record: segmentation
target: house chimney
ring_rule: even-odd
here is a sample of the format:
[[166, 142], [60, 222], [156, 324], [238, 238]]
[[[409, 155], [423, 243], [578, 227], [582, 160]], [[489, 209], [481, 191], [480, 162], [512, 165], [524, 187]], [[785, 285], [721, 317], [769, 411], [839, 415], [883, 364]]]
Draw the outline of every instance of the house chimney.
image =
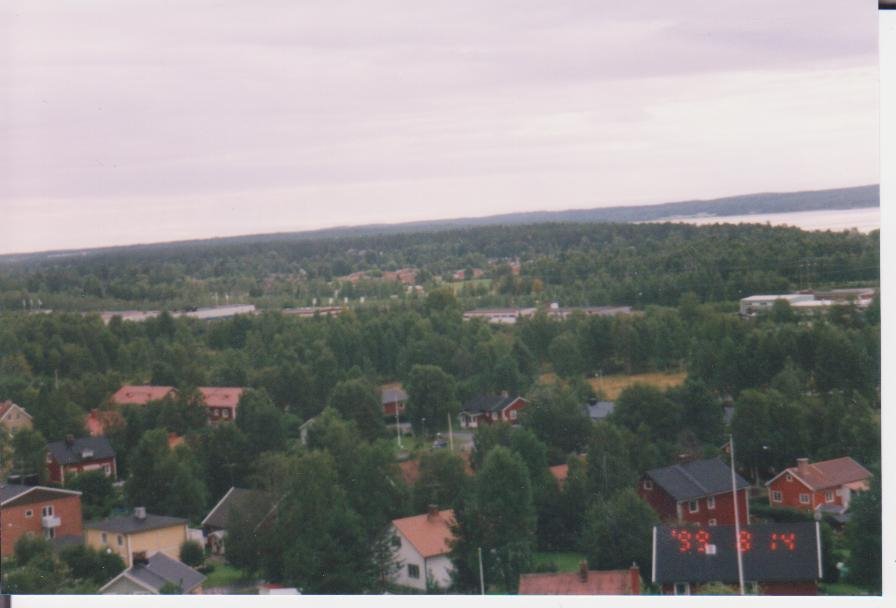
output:
[[65, 441], [66, 445], [70, 447], [74, 445], [75, 440], [74, 435], [68, 433], [65, 437]]
[[141, 521], [146, 519], [146, 511], [145, 507], [139, 506], [141, 507], [135, 507], [134, 512], [134, 517]]
[[809, 458], [797, 458], [797, 465], [798, 473], [800, 476], [804, 476], [808, 474]]
[[427, 508], [427, 520], [431, 521], [437, 519], [439, 516], [439, 510], [437, 505], [433, 504], [429, 504]]
[[132, 556], [132, 562], [134, 566], [140, 565], [144, 565], [144, 566], [148, 564], [148, 560], [147, 555], [145, 551], [141, 551], [137, 552], [134, 552]]
[[505, 398], [506, 398], [510, 395], [509, 394], [507, 390], [502, 390], [501, 392], [501, 396]]
[[633, 562], [633, 563], [629, 570], [630, 577], [631, 593], [633, 595], [640, 595], [640, 573], [637, 564]]
[[588, 566], [587, 561], [581, 560], [579, 563], [579, 577], [582, 583], [587, 582], [588, 578]]

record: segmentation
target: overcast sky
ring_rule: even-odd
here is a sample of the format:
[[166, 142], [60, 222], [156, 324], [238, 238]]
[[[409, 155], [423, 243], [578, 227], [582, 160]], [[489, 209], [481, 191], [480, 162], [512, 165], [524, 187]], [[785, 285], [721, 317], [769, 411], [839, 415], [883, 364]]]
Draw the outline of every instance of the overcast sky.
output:
[[327, 226], [471, 216], [526, 210], [579, 208], [878, 183], [877, 12], [873, 2], [826, 0], [804, 2], [713, 0], [582, 0], [320, 1], [83, 0], [77, 1], [5, 0], [0, 6], [0, 253], [307, 229]]

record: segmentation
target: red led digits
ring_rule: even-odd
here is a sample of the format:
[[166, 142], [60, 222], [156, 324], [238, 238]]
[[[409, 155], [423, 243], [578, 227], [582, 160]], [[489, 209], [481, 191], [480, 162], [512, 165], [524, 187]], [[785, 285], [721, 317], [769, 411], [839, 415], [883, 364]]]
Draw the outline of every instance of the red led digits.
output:
[[789, 551], [794, 551], [796, 542], [795, 533], [772, 533], [770, 541], [770, 551], [776, 551], [781, 545]]
[[672, 529], [672, 536], [679, 541], [679, 553], [685, 553], [690, 551], [692, 547], [692, 543], [693, 535], [688, 530], [678, 530]]
[[738, 548], [741, 553], [746, 553], [752, 549], [752, 532], [743, 529], [740, 533], [738, 541]]
[[710, 533], [704, 530], [699, 530], [695, 536], [697, 544], [697, 551], [700, 553], [706, 553], [706, 548], [709, 543], [710, 537]]

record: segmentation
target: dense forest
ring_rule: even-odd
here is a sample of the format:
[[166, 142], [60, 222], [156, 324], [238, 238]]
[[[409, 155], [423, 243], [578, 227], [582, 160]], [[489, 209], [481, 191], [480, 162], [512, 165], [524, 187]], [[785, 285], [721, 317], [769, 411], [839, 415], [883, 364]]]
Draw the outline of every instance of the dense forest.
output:
[[[111, 309], [174, 309], [234, 302], [253, 303], [266, 310], [334, 301], [358, 305], [362, 296], [369, 303], [417, 298], [419, 293], [396, 281], [382, 280], [383, 273], [403, 268], [416, 268], [416, 283], [429, 291], [449, 281], [457, 271], [483, 270], [483, 279], [455, 284], [463, 308], [554, 301], [567, 305], [675, 305], [684, 293], [694, 293], [700, 301], [731, 301], [756, 293], [771, 293], [827, 285], [876, 284], [879, 274], [879, 231], [866, 235], [853, 232], [806, 232], [793, 228], [752, 225], [693, 226], [681, 224], [570, 224], [483, 227], [431, 233], [378, 235], [336, 238], [254, 237], [98, 250], [71, 257], [54, 257], [0, 264], [0, 310], [47, 309], [73, 311]], [[349, 274], [366, 272], [360, 280], [348, 280]], [[512, 272], [510, 263], [519, 264], [519, 273]]]
[[[477, 548], [484, 547], [486, 576], [495, 591], [514, 592], [520, 573], [533, 571], [536, 551], [578, 551], [594, 568], [648, 567], [653, 512], [632, 492], [637, 475], [681, 458], [718, 455], [730, 429], [738, 446], [737, 465], [755, 483], [803, 457], [818, 459], [848, 455], [880, 471], [880, 296], [863, 310], [846, 304], [807, 317], [779, 301], [769, 313], [750, 319], [739, 318], [733, 301], [745, 295], [822, 286], [877, 285], [879, 233], [813, 233], [763, 226], [608, 225], [556, 224], [327, 240], [208, 243], [132, 249], [4, 267], [0, 276], [0, 400], [11, 399], [31, 412], [35, 427], [0, 446], [15, 473], [40, 471], [45, 442], [83, 433], [84, 416], [124, 383], [177, 386], [179, 395], [150, 407], [123, 408], [124, 423], [109, 431], [125, 486], [121, 493], [83, 475], [71, 483], [84, 491], [86, 518], [141, 504], [154, 513], [183, 516], [197, 524], [231, 485], [258, 488], [283, 497], [277, 522], [260, 535], [232, 534], [226, 560], [240, 570], [317, 593], [383, 592], [390, 561], [389, 522], [436, 504], [456, 510], [455, 592], [478, 590]], [[477, 430], [469, 465], [453, 451], [430, 449], [432, 438], [475, 394], [505, 392], [524, 395], [530, 400], [518, 427], [495, 425]], [[262, 314], [209, 322], [163, 314], [139, 324], [79, 312], [105, 306], [175, 307], [208, 303], [214, 293], [243, 294], [266, 309]], [[542, 312], [507, 327], [463, 318], [463, 310], [484, 304], [556, 301], [565, 304], [624, 304], [636, 307], [632, 315], [552, 318]], [[407, 417], [415, 429], [421, 478], [408, 486], [399, 473], [396, 442], [381, 414], [377, 385], [400, 380], [409, 394]], [[595, 395], [594, 374], [685, 371], [686, 381], [667, 390], [639, 383], [623, 390], [608, 421], [592, 424], [581, 405]], [[825, 547], [826, 577], [837, 579], [836, 560], [851, 560], [850, 581], [875, 590], [881, 574], [866, 564], [876, 530], [851, 524]], [[209, 426], [193, 390], [199, 386], [248, 386], [235, 424]], [[371, 299], [334, 317], [295, 318], [277, 309], [349, 288], [353, 299], [369, 293]], [[408, 296], [400, 285], [390, 294], [377, 280], [343, 283], [337, 278], [361, 270], [372, 273], [415, 266], [426, 293]], [[5, 586], [28, 591], [32, 565], [24, 554], [4, 566]], [[465, 268], [488, 269], [487, 278], [455, 289], [449, 274]], [[855, 512], [874, 522], [876, 490], [856, 499]], [[21, 300], [40, 299], [44, 307], [78, 312], [22, 314]], [[567, 483], [558, 490], [547, 466], [568, 463]], [[299, 440], [301, 423], [317, 417], [304, 444]], [[168, 433], [185, 436], [185, 444], [169, 449]], [[723, 417], [725, 405], [735, 408], [728, 428]]]

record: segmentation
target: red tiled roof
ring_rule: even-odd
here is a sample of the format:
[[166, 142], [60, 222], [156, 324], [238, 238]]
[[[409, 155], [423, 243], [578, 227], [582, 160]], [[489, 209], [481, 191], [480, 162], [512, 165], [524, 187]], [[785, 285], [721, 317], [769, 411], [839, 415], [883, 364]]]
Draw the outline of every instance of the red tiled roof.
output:
[[237, 405], [245, 389], [237, 387], [199, 387], [199, 391], [202, 395], [206, 406], [211, 407], [223, 407], [236, 408]]
[[163, 399], [175, 390], [174, 387], [169, 386], [129, 385], [124, 385], [110, 398], [110, 402], [119, 405], [145, 405], [152, 401], [157, 401]]
[[562, 464], [549, 467], [550, 472], [561, 486], [566, 480], [568, 476], [568, 464]]
[[167, 440], [169, 449], [172, 449], [180, 445], [184, 444], [185, 438], [173, 432], [169, 432]]
[[525, 595], [633, 595], [631, 570], [615, 570], [613, 571], [589, 571], [586, 580], [582, 580], [580, 573], [576, 572], [572, 573], [525, 574], [520, 577], [518, 594]]
[[871, 472], [850, 457], [838, 458], [809, 464], [806, 471], [800, 472], [798, 467], [789, 467], [786, 471], [802, 480], [814, 490], [819, 490], [832, 487], [838, 487], [846, 484], [865, 480], [871, 477]]
[[29, 418], [32, 418], [22, 407], [9, 400], [5, 400], [7, 401], [0, 402], [0, 418], [6, 415], [7, 412], [15, 406]]
[[455, 539], [450, 527], [454, 522], [454, 513], [452, 509], [438, 511], [437, 514], [424, 514], [391, 521], [395, 527], [414, 547], [422, 557], [427, 558], [447, 554], [450, 550], [450, 544]]
[[120, 427], [125, 425], [125, 421], [122, 415], [116, 411], [105, 411], [93, 409], [86, 415], [85, 419], [84, 426], [90, 436], [96, 437], [105, 435], [107, 430], [111, 428]]

